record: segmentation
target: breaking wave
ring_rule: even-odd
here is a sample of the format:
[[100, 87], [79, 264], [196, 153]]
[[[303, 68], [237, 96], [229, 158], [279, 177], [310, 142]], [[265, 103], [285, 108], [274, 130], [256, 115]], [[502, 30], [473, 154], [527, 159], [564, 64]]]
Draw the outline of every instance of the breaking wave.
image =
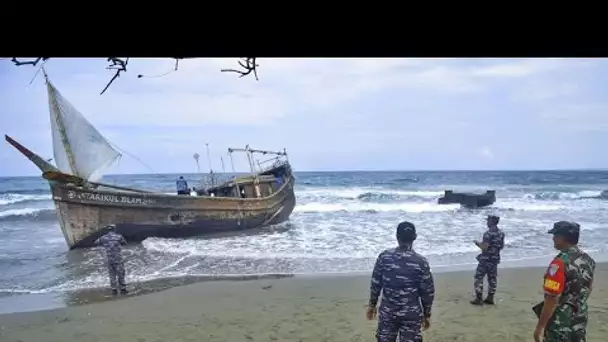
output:
[[40, 195], [49, 194], [49, 189], [47, 188], [34, 188], [36, 187], [29, 189], [18, 189], [4, 190], [0, 190], [0, 198], [1, 198], [5, 195], [17, 194], [24, 195]]
[[12, 205], [13, 204], [28, 202], [47, 201], [51, 200], [51, 194], [27, 194], [11, 192], [12, 193], [8, 193], [0, 194], [0, 206]]
[[11, 209], [0, 211], [0, 222], [21, 221], [45, 221], [56, 220], [55, 210], [50, 208], [21, 208], [19, 209]]
[[[347, 200], [356, 200], [367, 202], [416, 201], [421, 201], [439, 198], [444, 194], [444, 190], [402, 190], [378, 188], [338, 187], [334, 188], [310, 188], [298, 189], [296, 193], [299, 199], [306, 200], [332, 200], [336, 199]], [[522, 193], [520, 189], [497, 189], [497, 193], [498, 201], [506, 199], [538, 200], [543, 201], [561, 201], [587, 199], [608, 199], [608, 193], [604, 195], [603, 190], [563, 191], [543, 191]]]
[[450, 211], [459, 208], [459, 205], [439, 205], [432, 203], [394, 203], [390, 204], [370, 203], [339, 203], [335, 204], [325, 203], [307, 203], [305, 204], [297, 205], [293, 212], [313, 213], [316, 212], [366, 212], [371, 213], [396, 211], [417, 213], [424, 212], [435, 212]]
[[430, 191], [422, 190], [418, 191], [414, 190], [410, 191], [385, 189], [363, 188], [322, 188], [320, 189], [308, 189], [296, 190], [297, 196], [302, 199], [340, 199], [351, 200], [374, 201], [395, 201], [413, 199], [424, 199], [435, 198], [443, 195], [443, 191]]
[[[437, 199], [443, 195], [444, 191], [432, 190], [397, 190], [377, 188], [345, 188], [310, 188], [296, 191], [298, 203], [293, 212], [301, 213], [359, 212], [364, 213], [396, 212], [419, 213], [447, 212], [467, 209], [462, 208], [457, 204], [441, 205], [437, 204]], [[535, 211], [542, 212], [563, 210], [570, 207], [567, 201], [583, 199], [602, 199], [600, 190], [588, 190], [577, 192], [547, 192], [529, 193], [502, 191], [497, 191], [498, 195], [497, 202], [485, 209], [500, 211]]]
[[542, 192], [530, 194], [525, 194], [523, 197], [527, 199], [542, 200], [567, 200], [590, 199], [603, 199], [602, 191], [598, 190], [587, 190], [589, 191], [571, 192]]

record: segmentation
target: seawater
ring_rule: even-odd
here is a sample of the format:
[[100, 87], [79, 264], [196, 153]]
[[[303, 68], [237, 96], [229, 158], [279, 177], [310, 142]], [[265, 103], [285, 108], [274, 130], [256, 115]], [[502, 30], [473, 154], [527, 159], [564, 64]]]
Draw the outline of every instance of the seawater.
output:
[[[535, 260], [548, 261], [555, 253], [547, 230], [557, 220], [574, 220], [582, 225], [581, 246], [593, 255], [604, 255], [608, 248], [608, 202], [600, 196], [602, 190], [608, 189], [608, 171], [533, 171], [485, 172], [444, 171], [438, 172], [297, 172], [296, 188], [297, 204], [289, 222], [265, 230], [260, 233], [208, 239], [199, 238], [177, 239], [151, 238], [125, 248], [127, 279], [130, 284], [164, 278], [213, 275], [278, 274], [287, 273], [310, 274], [370, 272], [378, 252], [395, 245], [395, 227], [401, 220], [409, 220], [416, 224], [419, 236], [414, 248], [426, 256], [434, 269], [450, 269], [474, 264], [478, 249], [471, 241], [480, 239], [485, 227], [485, 215], [496, 214], [501, 217], [500, 227], [506, 232], [506, 246], [503, 253], [504, 265], [526, 265]], [[59, 227], [48, 186], [40, 177], [0, 178], [0, 297], [19, 294], [62, 293], [70, 291], [108, 286], [103, 256], [98, 248], [69, 251]], [[497, 190], [497, 201], [492, 207], [476, 210], [463, 209], [456, 205], [437, 205], [437, 199], [447, 189], [482, 192], [488, 189]], [[122, 175], [105, 177], [105, 182], [173, 193], [177, 175]], [[199, 177], [195, 175], [185, 175], [191, 185], [195, 185]]]

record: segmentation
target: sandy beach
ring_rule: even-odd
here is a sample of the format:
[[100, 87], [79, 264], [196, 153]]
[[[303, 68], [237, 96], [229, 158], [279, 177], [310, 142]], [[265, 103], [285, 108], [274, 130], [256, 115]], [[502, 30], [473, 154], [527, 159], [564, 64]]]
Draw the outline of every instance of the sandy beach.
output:
[[[368, 297], [369, 275], [302, 277], [233, 281], [205, 281], [127, 298], [44, 311], [0, 315], [0, 340], [7, 342], [20, 341], [158, 341], [374, 341], [375, 322], [364, 319], [364, 306]], [[541, 286], [542, 268], [501, 268], [496, 306], [474, 307], [467, 302], [471, 299], [472, 271], [435, 274], [437, 293], [431, 328], [423, 334], [426, 341], [531, 341], [536, 320], [530, 308], [542, 298]], [[599, 322], [608, 322], [608, 291], [605, 285], [608, 277], [608, 263], [598, 264], [595, 287], [590, 303], [588, 341], [608, 341], [608, 328]], [[91, 294], [79, 294], [93, 298]]]

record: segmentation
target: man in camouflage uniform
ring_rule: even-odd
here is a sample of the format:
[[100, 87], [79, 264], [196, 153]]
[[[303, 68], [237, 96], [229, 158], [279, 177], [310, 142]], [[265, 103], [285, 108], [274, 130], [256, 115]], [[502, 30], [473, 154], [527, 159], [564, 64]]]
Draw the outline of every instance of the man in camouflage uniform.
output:
[[[475, 244], [481, 249], [482, 253], [477, 256], [478, 264], [474, 278], [474, 283], [475, 299], [470, 303], [474, 305], [494, 304], [494, 296], [496, 292], [497, 284], [498, 265], [500, 262], [500, 252], [504, 247], [505, 233], [497, 227], [500, 217], [491, 214], [487, 218], [487, 225], [488, 229], [483, 235], [482, 242], [474, 241]], [[483, 293], [483, 282], [486, 275], [488, 282], [488, 297], [484, 300], [482, 299]]]
[[126, 245], [127, 243], [123, 236], [115, 232], [115, 225], [106, 226], [107, 233], [95, 241], [95, 244], [103, 246], [106, 253], [107, 263], [110, 280], [110, 284], [114, 295], [118, 293], [119, 287], [122, 294], [126, 294], [127, 292], [125, 280], [125, 271], [121, 251], [121, 245]]
[[422, 342], [421, 328], [427, 329], [430, 325], [431, 310], [435, 294], [434, 282], [428, 261], [422, 256], [414, 251], [412, 246], [416, 236], [415, 224], [405, 221], [398, 225], [396, 234], [399, 247], [383, 251], [378, 257], [372, 274], [370, 299], [367, 311], [367, 318], [371, 320], [376, 316], [376, 307], [379, 296], [382, 290], [382, 300], [380, 305], [377, 334], [377, 342], [395, 342], [399, 336], [399, 342]]
[[544, 276], [543, 286], [545, 294], [544, 302], [534, 334], [535, 341], [539, 342], [542, 334], [544, 342], [586, 342], [586, 329], [588, 318], [588, 308], [587, 301], [591, 292], [596, 263], [591, 257], [577, 246], [580, 234], [580, 225], [574, 222], [560, 221], [555, 223], [548, 233], [553, 234], [554, 247], [560, 251], [550, 264]]

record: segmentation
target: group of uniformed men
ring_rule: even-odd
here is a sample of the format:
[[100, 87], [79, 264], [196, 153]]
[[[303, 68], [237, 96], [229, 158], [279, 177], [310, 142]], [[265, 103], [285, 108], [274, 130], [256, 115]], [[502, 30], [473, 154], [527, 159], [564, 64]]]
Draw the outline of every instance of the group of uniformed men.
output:
[[[396, 233], [398, 247], [383, 251], [376, 260], [371, 279], [370, 297], [366, 313], [369, 320], [378, 316], [377, 338], [378, 342], [395, 342], [398, 337], [400, 342], [417, 342], [422, 341], [421, 331], [430, 327], [432, 307], [435, 295], [434, 279], [427, 259], [413, 250], [413, 244], [417, 237], [415, 224], [405, 221], [398, 225]], [[560, 252], [551, 262], [544, 275], [544, 301], [537, 311], [538, 321], [533, 337], [536, 342], [585, 341], [588, 312], [587, 300], [591, 292], [595, 267], [595, 260], [577, 246], [580, 233], [580, 225], [574, 222], [561, 221], [555, 223], [548, 233], [553, 235], [554, 247]], [[474, 289], [475, 297], [470, 303], [474, 305], [495, 304], [494, 297], [497, 287], [497, 272], [501, 251], [504, 247], [505, 234], [498, 226], [499, 216], [489, 215], [486, 220], [488, 229], [483, 235], [482, 241], [473, 241], [482, 251], [477, 257], [478, 263], [474, 278]], [[126, 293], [125, 272], [121, 255], [121, 245], [127, 244], [124, 237], [116, 232], [112, 224], [106, 233], [95, 242], [106, 249], [108, 270], [113, 294]], [[487, 298], [483, 299], [483, 281], [486, 276], [489, 286]], [[382, 292], [382, 300], [377, 310], [377, 303]]]
[[[427, 259], [413, 250], [413, 243], [417, 236], [414, 224], [404, 221], [398, 225], [396, 234], [398, 247], [383, 251], [378, 257], [372, 274], [370, 296], [366, 314], [368, 319], [374, 319], [379, 311], [378, 317], [377, 338], [379, 342], [395, 342], [398, 337], [401, 342], [416, 342], [423, 341], [421, 331], [430, 327], [431, 314], [435, 293], [434, 281]], [[595, 267], [595, 260], [578, 247], [580, 228], [579, 224], [574, 222], [560, 221], [555, 223], [548, 233], [553, 235], [554, 246], [559, 252], [545, 272], [543, 281], [544, 301], [533, 309], [539, 318], [533, 335], [535, 342], [586, 342], [586, 329], [588, 317], [587, 301], [591, 292]], [[477, 257], [478, 264], [474, 277], [474, 287], [475, 298], [470, 302], [474, 305], [495, 304], [494, 297], [497, 287], [497, 272], [501, 251], [504, 247], [505, 234], [498, 226], [500, 218], [490, 214], [487, 218], [487, 230], [483, 235], [482, 241], [473, 241], [482, 251]], [[489, 286], [487, 298], [483, 299], [483, 281], [487, 276]], [[382, 291], [382, 300], [378, 310], [377, 303]]]

